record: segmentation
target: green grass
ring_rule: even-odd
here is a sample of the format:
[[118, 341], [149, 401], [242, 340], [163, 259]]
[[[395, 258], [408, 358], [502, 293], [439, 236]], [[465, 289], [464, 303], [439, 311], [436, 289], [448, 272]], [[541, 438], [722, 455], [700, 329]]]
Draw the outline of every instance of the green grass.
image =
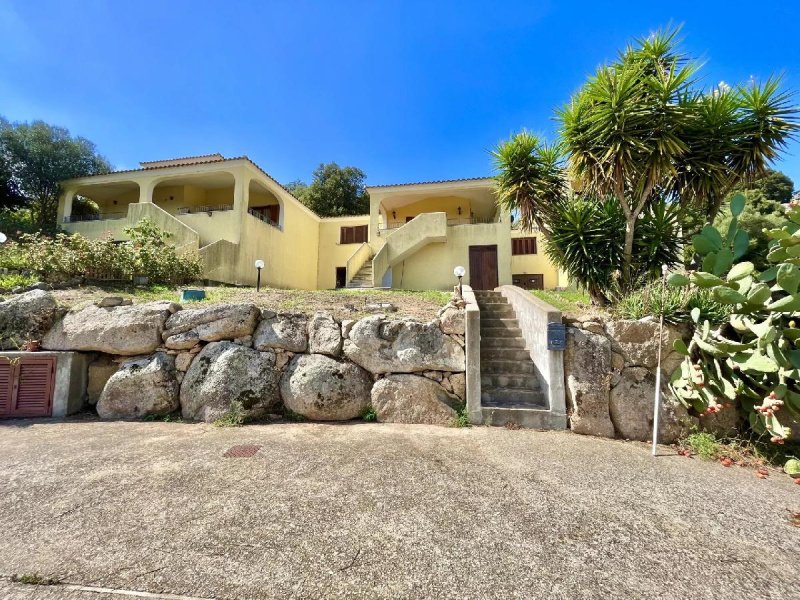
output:
[[770, 443], [768, 436], [747, 436], [727, 438], [717, 438], [712, 433], [695, 431], [679, 442], [678, 446], [688, 450], [703, 459], [714, 460], [730, 459], [736, 463], [749, 466], [760, 466], [769, 464], [781, 468], [789, 458], [800, 458], [800, 444], [794, 443], [786, 443], [781, 445]]
[[452, 427], [461, 428], [468, 427], [472, 427], [470, 422], [466, 404], [462, 404], [457, 411], [457, 415], [452, 423]]
[[565, 313], [570, 313], [580, 312], [591, 304], [591, 299], [584, 291], [570, 290], [559, 291], [553, 290], [530, 290], [531, 294], [544, 301]]

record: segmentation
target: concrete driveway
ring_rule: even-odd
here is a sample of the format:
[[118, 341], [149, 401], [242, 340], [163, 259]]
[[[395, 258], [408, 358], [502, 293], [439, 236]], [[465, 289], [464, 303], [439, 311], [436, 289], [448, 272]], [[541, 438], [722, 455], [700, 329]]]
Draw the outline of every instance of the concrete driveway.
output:
[[[781, 598], [798, 597], [800, 530], [789, 524], [789, 513], [800, 511], [800, 486], [777, 474], [760, 481], [751, 471], [669, 455], [652, 460], [646, 446], [562, 433], [488, 428], [452, 429], [425, 426], [282, 424], [220, 429], [205, 425], [72, 421], [0, 424], [0, 576], [0, 598], [123, 598], [129, 590], [171, 595], [147, 597], [236, 598]], [[44, 575], [72, 585], [43, 587], [10, 583], [13, 573]], [[224, 457], [232, 445], [262, 446], [251, 458]]]

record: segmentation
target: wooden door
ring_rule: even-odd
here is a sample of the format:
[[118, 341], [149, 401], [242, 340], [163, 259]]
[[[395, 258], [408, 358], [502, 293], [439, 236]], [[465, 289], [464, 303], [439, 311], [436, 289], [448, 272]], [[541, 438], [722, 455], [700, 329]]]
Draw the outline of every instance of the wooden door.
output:
[[474, 290], [491, 290], [498, 286], [497, 245], [486, 245], [484, 246], [469, 246], [470, 285]]

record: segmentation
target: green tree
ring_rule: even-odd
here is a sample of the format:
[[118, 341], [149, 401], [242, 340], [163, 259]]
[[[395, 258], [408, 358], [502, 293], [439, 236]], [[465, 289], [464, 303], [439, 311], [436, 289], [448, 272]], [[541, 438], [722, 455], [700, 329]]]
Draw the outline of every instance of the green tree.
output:
[[362, 215], [369, 212], [369, 196], [365, 188], [364, 181], [367, 175], [361, 170], [352, 166], [342, 167], [335, 163], [319, 164], [314, 172], [311, 184], [304, 188], [302, 182], [294, 182], [287, 187], [294, 185], [296, 190], [295, 195], [308, 207], [319, 215], [325, 217], [335, 216]]
[[292, 195], [301, 200], [309, 186], [306, 183], [299, 179], [288, 183], [283, 186], [287, 189]]
[[36, 223], [40, 228], [51, 231], [56, 229], [56, 215], [61, 181], [72, 178], [110, 172], [110, 166], [106, 159], [97, 153], [95, 145], [85, 138], [71, 135], [67, 129], [50, 125], [42, 121], [10, 124], [6, 121], [0, 124], [0, 152], [5, 158], [11, 175], [10, 179], [32, 212]]
[[786, 204], [791, 200], [794, 190], [794, 182], [785, 173], [775, 170], [769, 169], [764, 176], [754, 181], [749, 189], [761, 191], [767, 199], [780, 203]]
[[710, 91], [696, 88], [697, 64], [678, 50], [677, 29], [659, 32], [626, 48], [614, 63], [599, 68], [558, 114], [563, 145], [567, 154], [570, 177], [577, 190], [603, 198], [612, 196], [621, 205], [625, 218], [622, 275], [623, 287], [632, 285], [632, 262], [637, 218], [655, 198], [662, 198], [701, 210], [708, 221], [712, 221], [728, 192], [738, 184], [763, 174], [797, 129], [796, 108], [790, 105], [791, 95], [780, 90], [779, 79], [770, 78], [763, 85], [754, 81], [734, 88], [723, 84]]

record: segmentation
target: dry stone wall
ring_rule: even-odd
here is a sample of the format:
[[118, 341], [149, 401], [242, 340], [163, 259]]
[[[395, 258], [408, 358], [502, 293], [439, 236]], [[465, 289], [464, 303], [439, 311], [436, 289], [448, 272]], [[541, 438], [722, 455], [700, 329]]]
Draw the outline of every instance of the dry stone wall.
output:
[[[606, 437], [616, 437], [644, 441], [652, 439], [653, 407], [659, 344], [658, 321], [646, 318], [641, 320], [616, 320], [603, 323], [596, 321], [570, 321], [567, 325], [567, 344], [564, 356], [565, 385], [571, 428], [577, 433]], [[688, 338], [690, 334], [687, 328], [666, 325], [662, 343], [662, 406], [660, 414], [659, 440], [664, 443], [671, 443], [682, 437], [699, 424], [671, 393], [668, 387], [669, 376], [680, 363], [682, 357], [672, 350], [674, 340]]]
[[324, 312], [313, 315], [265, 310], [248, 303], [186, 308], [172, 302], [133, 303], [113, 296], [66, 311], [60, 310], [50, 292], [35, 290], [0, 303], [0, 344], [16, 348], [19, 340], [40, 339], [44, 350], [91, 352], [95, 357], [88, 367], [88, 397], [102, 418], [122, 419], [164, 415], [180, 410], [185, 419], [211, 422], [233, 413], [248, 421], [281, 414], [285, 409], [318, 421], [356, 419], [372, 405], [379, 421], [450, 425], [465, 399], [464, 304], [454, 299], [440, 311], [440, 317], [428, 323], [379, 315], [340, 322]]

